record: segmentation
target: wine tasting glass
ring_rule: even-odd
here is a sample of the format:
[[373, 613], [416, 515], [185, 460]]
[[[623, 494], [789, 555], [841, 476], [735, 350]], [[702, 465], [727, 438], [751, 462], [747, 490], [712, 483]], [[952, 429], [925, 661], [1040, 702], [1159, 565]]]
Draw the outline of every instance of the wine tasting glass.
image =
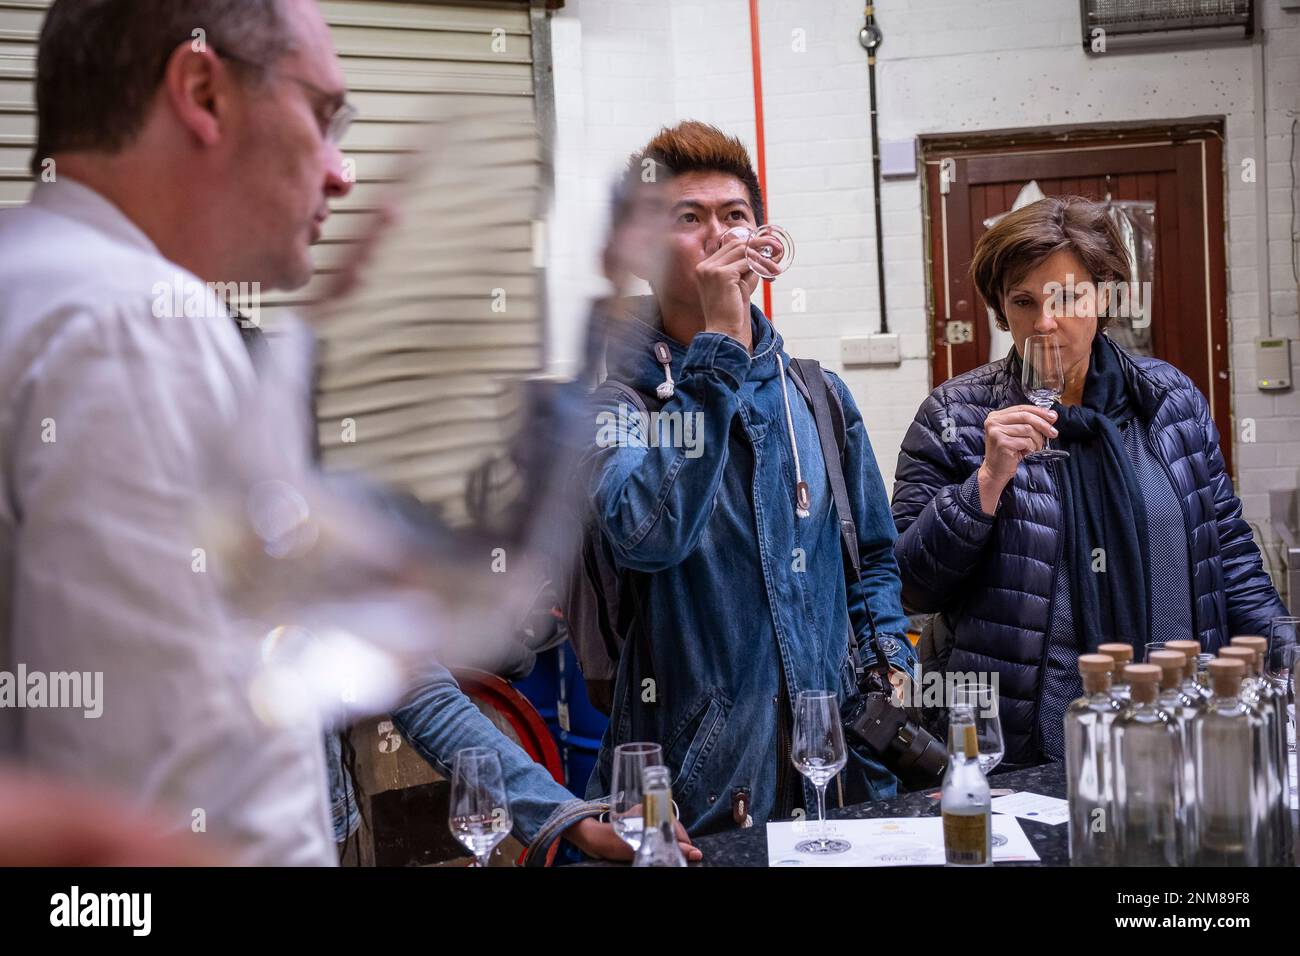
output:
[[[1054, 337], [1049, 335], [1032, 335], [1025, 339], [1022, 367], [1022, 384], [1026, 397], [1037, 407], [1046, 409], [1059, 400], [1064, 389], [1065, 381], [1059, 345]], [[1043, 448], [1027, 455], [1025, 460], [1037, 460], [1069, 457], [1069, 453], [1062, 449], [1053, 448], [1050, 436], [1046, 440]]]
[[764, 279], [771, 280], [784, 273], [793, 262], [795, 249], [793, 241], [788, 232], [780, 226], [765, 225], [752, 230], [747, 226], [734, 227], [724, 235], [724, 240], [728, 237], [735, 237], [746, 241], [746, 253], [751, 269]]
[[979, 747], [978, 758], [981, 770], [987, 775], [1002, 762], [1005, 751], [1005, 746], [999, 711], [999, 697], [988, 683], [966, 683], [954, 686], [952, 706], [968, 706], [972, 708]]
[[1273, 618], [1270, 624], [1269, 643], [1265, 669], [1268, 677], [1278, 686], [1284, 688], [1289, 684], [1291, 676], [1291, 664], [1295, 648], [1300, 644], [1300, 617], [1284, 616]]
[[1295, 719], [1297, 701], [1295, 683], [1297, 669], [1300, 665], [1300, 617], [1284, 616], [1272, 619], [1270, 626], [1268, 655], [1266, 662], [1267, 678], [1286, 695], [1286, 702], [1289, 718], [1287, 722], [1288, 754], [1294, 753], [1297, 738]]
[[845, 852], [851, 844], [841, 839], [828, 840], [826, 836], [825, 813], [825, 792], [827, 784], [846, 765], [847, 753], [836, 694], [827, 690], [807, 690], [798, 692], [795, 708], [793, 742], [791, 758], [797, 770], [815, 786], [818, 797], [818, 839], [799, 842], [795, 848], [800, 852], [821, 854]]
[[477, 866], [486, 867], [492, 851], [511, 831], [513, 823], [505, 789], [503, 773], [498, 754], [489, 748], [474, 747], [458, 750], [454, 756], [449, 819], [452, 834], [475, 856]]
[[642, 840], [643, 828], [643, 772], [645, 768], [663, 764], [661, 745], [651, 743], [633, 742], [619, 745], [615, 749], [613, 757], [610, 806], [610, 821], [616, 834], [636, 852]]

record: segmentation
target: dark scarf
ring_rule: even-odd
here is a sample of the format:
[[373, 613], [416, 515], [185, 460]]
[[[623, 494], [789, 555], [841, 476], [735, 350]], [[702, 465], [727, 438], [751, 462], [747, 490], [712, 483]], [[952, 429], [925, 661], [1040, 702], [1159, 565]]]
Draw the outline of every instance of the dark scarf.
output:
[[1120, 355], [1100, 333], [1094, 338], [1081, 406], [1055, 406], [1061, 446], [1070, 452], [1061, 469], [1062, 506], [1074, 625], [1080, 646], [1092, 653], [1101, 642], [1124, 642], [1134, 645], [1134, 660], [1141, 662], [1150, 633], [1146, 512], [1139, 484], [1119, 429], [1132, 421], [1135, 411], [1129, 397]]

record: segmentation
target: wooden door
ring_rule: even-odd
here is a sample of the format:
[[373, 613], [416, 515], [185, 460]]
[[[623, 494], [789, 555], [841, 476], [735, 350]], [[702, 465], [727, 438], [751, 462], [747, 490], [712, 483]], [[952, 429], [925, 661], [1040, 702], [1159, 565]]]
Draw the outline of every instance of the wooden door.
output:
[[1223, 453], [1231, 474], [1231, 435], [1222, 150], [1221, 135], [1201, 123], [1194, 129], [1164, 129], [1143, 134], [1098, 132], [1039, 138], [1003, 134], [978, 140], [931, 137], [924, 140], [930, 263], [932, 384], [936, 384], [990, 361], [991, 334], [985, 305], [968, 275], [973, 249], [987, 219], [1010, 210], [1022, 187], [1035, 180], [1045, 195], [1078, 195], [1097, 200], [1143, 200], [1155, 203], [1155, 265], [1150, 306], [1150, 352], [1185, 372], [1206, 396], [1222, 438]]

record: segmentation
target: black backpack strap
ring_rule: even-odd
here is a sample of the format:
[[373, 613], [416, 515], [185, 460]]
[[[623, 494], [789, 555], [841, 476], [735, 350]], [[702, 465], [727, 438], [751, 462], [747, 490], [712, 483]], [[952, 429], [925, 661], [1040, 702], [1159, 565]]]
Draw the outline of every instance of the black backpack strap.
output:
[[[888, 672], [888, 661], [879, 644], [876, 628], [861, 575], [861, 558], [858, 545], [856, 524], [852, 515], [841, 455], [843, 446], [835, 447], [839, 436], [844, 434], [843, 413], [841, 408], [839, 433], [835, 428], [831, 406], [831, 395], [821, 368], [815, 360], [795, 359], [790, 363], [807, 388], [839, 523], [842, 547], [848, 568], [863, 591], [864, 608], [869, 626], [869, 642], [876, 657], [875, 669], [883, 675]], [[849, 650], [856, 670], [861, 671], [861, 663], [856, 640], [851, 639]]]
[[632, 406], [642, 413], [646, 413], [650, 410], [644, 396], [630, 385], [616, 380], [607, 378], [593, 390], [593, 397], [597, 397], [601, 390], [614, 394], [627, 404]]
[[[845, 453], [847, 442], [845, 418], [842, 403], [836, 390], [829, 389], [831, 421], [841, 461]], [[823, 379], [829, 374], [814, 360], [792, 360], [790, 367], [794, 384], [805, 400], [812, 408], [812, 397], [803, 379], [804, 373], [799, 365], [802, 361], [817, 367]]]
[[[629, 569], [619, 571], [619, 620], [611, 623], [613, 632], [621, 634], [626, 645], [629, 638], [636, 644], [636, 652], [642, 663], [642, 677], [652, 679], [656, 703], [661, 699], [662, 689], [653, 665], [642, 600], [644, 587], [647, 583], [644, 575]], [[661, 408], [663, 403], [656, 397], [650, 401], [632, 386], [608, 377], [595, 389], [593, 394], [603, 389], [617, 396], [643, 414]], [[638, 725], [636, 717], [640, 709], [639, 697], [641, 690], [639, 685], [630, 689], [636, 699], [632, 708], [634, 740], [651, 740]], [[611, 659], [618, 659], [612, 654]]]

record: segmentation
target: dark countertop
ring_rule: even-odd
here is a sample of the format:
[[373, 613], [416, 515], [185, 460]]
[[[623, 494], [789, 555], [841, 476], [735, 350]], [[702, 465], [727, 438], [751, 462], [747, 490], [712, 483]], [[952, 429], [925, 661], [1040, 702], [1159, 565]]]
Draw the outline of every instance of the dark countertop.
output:
[[[757, 826], [700, 837], [694, 841], [705, 855], [699, 866], [725, 866], [766, 867], [768, 863], [766, 826]], [[933, 791], [910, 793], [894, 798], [828, 811], [828, 818], [856, 819], [939, 816], [939, 801], [925, 794]], [[989, 778], [991, 787], [1066, 798], [1064, 763], [1049, 763], [1042, 766], [993, 775]], [[1016, 818], [1041, 859], [1041, 863], [1006, 863], [999, 866], [1069, 865], [1068, 824], [1051, 825]]]
[[[694, 841], [704, 854], [704, 860], [691, 866], [746, 867], [767, 867], [768, 857], [765, 825], [698, 837]], [[911, 793], [891, 799], [862, 804], [827, 812], [830, 818], [856, 819], [933, 816], [939, 816], [939, 801], [925, 795], [931, 791]], [[989, 781], [993, 788], [1028, 792], [1060, 798], [1066, 798], [1064, 763], [1050, 763], [1037, 767], [993, 774]], [[1068, 824], [1050, 825], [1017, 818], [1026, 835], [1041, 859], [1040, 863], [1002, 863], [998, 866], [1065, 866], [1069, 863]], [[581, 865], [621, 866], [626, 864], [598, 863], [593, 861]]]

